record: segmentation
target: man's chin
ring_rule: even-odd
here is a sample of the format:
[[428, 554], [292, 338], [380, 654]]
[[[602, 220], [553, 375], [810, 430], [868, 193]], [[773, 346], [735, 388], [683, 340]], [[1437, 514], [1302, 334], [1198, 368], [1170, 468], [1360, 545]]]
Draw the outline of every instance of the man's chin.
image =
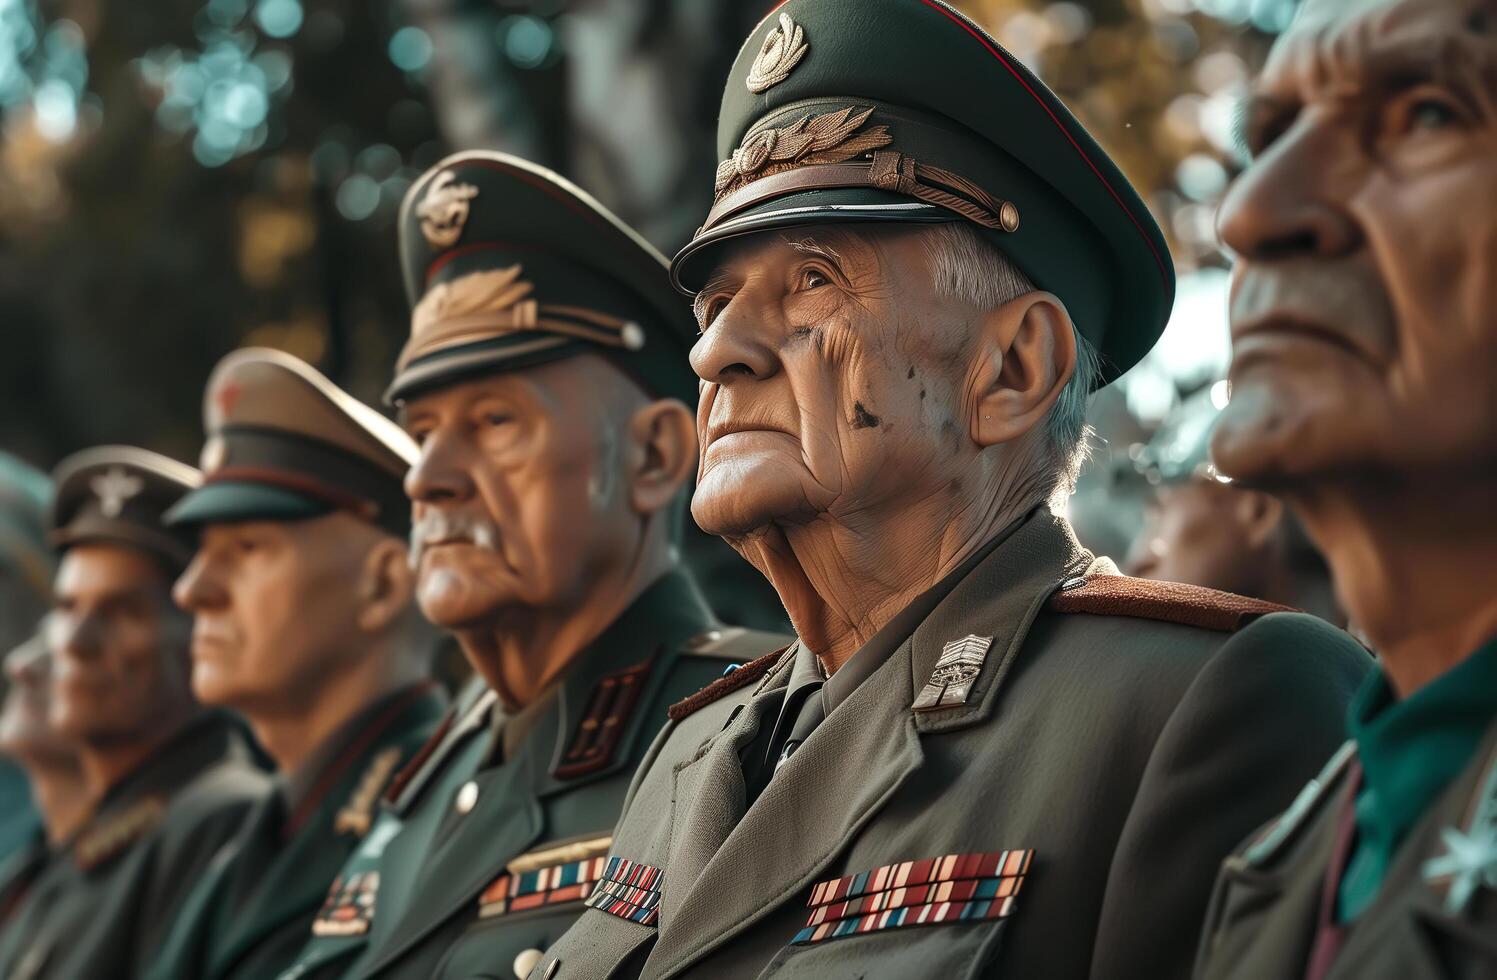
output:
[[746, 537], [777, 523], [785, 523], [793, 520], [799, 512], [805, 510], [803, 495], [775, 487], [772, 481], [756, 481], [747, 484], [737, 480], [715, 480], [710, 476], [700, 483], [691, 501], [692, 518], [704, 532], [729, 539]]
[[1210, 445], [1211, 458], [1219, 471], [1243, 486], [1270, 490], [1291, 488], [1298, 484], [1309, 482], [1345, 463], [1339, 451], [1346, 443], [1326, 437], [1335, 430], [1349, 438], [1349, 425], [1341, 424], [1294, 391], [1279, 390], [1273, 386], [1235, 385], [1232, 401], [1223, 411], [1215, 427]]

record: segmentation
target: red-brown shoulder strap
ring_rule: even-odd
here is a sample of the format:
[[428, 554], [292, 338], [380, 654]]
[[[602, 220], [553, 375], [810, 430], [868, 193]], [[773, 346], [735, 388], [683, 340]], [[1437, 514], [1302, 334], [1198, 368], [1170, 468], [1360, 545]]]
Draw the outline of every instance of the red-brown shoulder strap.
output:
[[1172, 622], [1223, 632], [1234, 632], [1258, 617], [1276, 612], [1295, 611], [1290, 607], [1198, 586], [1171, 582], [1162, 582], [1120, 575], [1092, 575], [1069, 588], [1064, 587], [1051, 598], [1047, 608], [1054, 612], [1120, 616]]
[[670, 706], [667, 716], [673, 721], [679, 721], [732, 692], [747, 686], [767, 674], [788, 647], [786, 646], [741, 666], [713, 682], [694, 694]]

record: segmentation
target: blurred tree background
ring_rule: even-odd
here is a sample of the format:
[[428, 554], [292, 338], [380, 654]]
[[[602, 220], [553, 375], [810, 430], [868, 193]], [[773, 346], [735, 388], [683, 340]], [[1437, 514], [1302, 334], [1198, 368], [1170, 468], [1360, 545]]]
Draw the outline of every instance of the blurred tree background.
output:
[[[591, 190], [669, 254], [705, 214], [715, 164], [713, 129], [722, 81], [741, 40], [773, 3], [764, 0], [0, 0], [0, 445], [46, 468], [67, 451], [110, 440], [139, 443], [192, 460], [200, 439], [200, 388], [215, 359], [242, 343], [276, 346], [303, 356], [364, 399], [376, 400], [406, 329], [393, 230], [396, 208], [411, 180], [453, 148], [490, 147], [516, 152], [558, 169]], [[1052, 85], [1130, 174], [1169, 233], [1181, 277], [1180, 303], [1164, 344], [1094, 407], [1104, 446], [1126, 445], [1156, 422], [1181, 394], [1217, 378], [1225, 364], [1224, 260], [1214, 240], [1214, 209], [1238, 162], [1230, 131], [1242, 87], [1294, 10], [1294, 0], [968, 0], [958, 3]]]

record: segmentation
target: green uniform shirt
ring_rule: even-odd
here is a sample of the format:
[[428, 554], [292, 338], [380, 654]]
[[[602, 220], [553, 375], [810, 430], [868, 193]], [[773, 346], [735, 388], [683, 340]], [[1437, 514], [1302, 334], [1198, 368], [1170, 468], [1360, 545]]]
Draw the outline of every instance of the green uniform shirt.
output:
[[1340, 885], [1336, 910], [1340, 922], [1353, 921], [1376, 897], [1394, 854], [1413, 825], [1447, 785], [1470, 763], [1471, 758], [1497, 711], [1497, 640], [1493, 639], [1464, 662], [1399, 702], [1382, 671], [1370, 676], [1351, 705], [1348, 724], [1364, 770], [1364, 783], [1356, 799], [1357, 840]]

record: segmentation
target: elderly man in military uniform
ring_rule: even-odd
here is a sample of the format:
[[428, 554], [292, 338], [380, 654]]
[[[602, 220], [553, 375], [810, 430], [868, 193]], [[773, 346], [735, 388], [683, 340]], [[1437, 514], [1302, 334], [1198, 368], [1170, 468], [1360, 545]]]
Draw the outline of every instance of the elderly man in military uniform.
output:
[[1367, 668], [1366, 654], [1324, 622], [1231, 594], [1128, 578], [1084, 551], [1046, 503], [1073, 479], [1087, 393], [1141, 357], [1163, 329], [1173, 278], [1162, 237], [1120, 172], [1052, 94], [973, 24], [943, 5], [915, 0], [788, 0], [753, 32], [730, 74], [720, 116], [717, 203], [671, 268], [678, 284], [697, 293], [700, 475], [692, 510], [699, 524], [728, 538], [773, 582], [800, 634], [795, 647], [744, 666], [676, 707], [637, 779], [589, 909], [531, 972], [538, 978], [963, 977], [1180, 977], [1187, 973], [1215, 862], [1294, 789], [1338, 737], [1336, 717]]
[[696, 448], [688, 400], [696, 389], [686, 361], [693, 330], [690, 311], [671, 288], [663, 258], [578, 188], [542, 168], [499, 154], [469, 153], [446, 159], [412, 186], [399, 228], [413, 323], [388, 394], [421, 452], [405, 484], [414, 507], [413, 551], [419, 606], [430, 620], [455, 635], [481, 680], [388, 795], [389, 807], [333, 887], [297, 966], [283, 975], [446, 977], [524, 975], [583, 908], [601, 874], [627, 785], [670, 704], [721, 674], [727, 661], [753, 659], [789, 639], [718, 627], [672, 549]]
[[1232, 289], [1233, 395], [1213, 438], [1212, 455], [1225, 474], [1284, 496], [1328, 558], [1339, 599], [1379, 657], [1379, 671], [1357, 695], [1346, 721], [1351, 740], [1284, 814], [1253, 837], [1225, 864], [1207, 925], [1197, 975], [1207, 978], [1305, 977], [1317, 980], [1497, 977], [1497, 596], [1491, 571], [1497, 560], [1497, 210], [1488, 204], [1497, 194], [1497, 8], [1488, 0], [1309, 0], [1274, 49], [1249, 101], [1245, 136], [1254, 159], [1223, 201], [1221, 237], [1240, 257]]
[[371, 825], [377, 799], [396, 773], [432, 734], [445, 711], [445, 697], [428, 676], [434, 643], [414, 604], [414, 581], [406, 545], [411, 513], [401, 485], [417, 448], [397, 425], [340, 390], [308, 364], [275, 350], [245, 349], [228, 355], [212, 373], [205, 394], [204, 482], [167, 513], [167, 524], [201, 530], [196, 556], [174, 588], [178, 605], [194, 614], [193, 687], [201, 701], [242, 714], [278, 769], [277, 790], [261, 802], [186, 902], [149, 975], [167, 980], [274, 977], [299, 951], [332, 880]]
[[88, 818], [92, 806], [75, 745], [53, 729], [48, 720], [51, 697], [51, 655], [42, 630], [9, 653], [4, 659], [3, 668], [7, 685], [0, 711], [0, 754], [13, 761], [25, 772], [41, 824], [23, 847], [0, 862], [0, 930], [8, 922], [30, 889]]
[[198, 705], [190, 685], [190, 618], [171, 605], [170, 586], [192, 555], [191, 538], [162, 526], [162, 513], [201, 481], [196, 469], [133, 447], [107, 446], [84, 451], [64, 460], [53, 474], [56, 492], [51, 521], [52, 540], [61, 551], [47, 633], [54, 660], [49, 720], [59, 733], [77, 744], [82, 772], [95, 809], [92, 817], [28, 893], [0, 943], [0, 974], [10, 979], [137, 976], [172, 922], [185, 894], [266, 789], [266, 778], [253, 764], [246, 742], [228, 719]]
[[1144, 521], [1124, 563], [1126, 573], [1150, 579], [1188, 583], [1259, 598], [1313, 613], [1340, 627], [1346, 622], [1336, 602], [1325, 562], [1283, 501], [1267, 492], [1238, 484], [1220, 472], [1209, 458], [1209, 442], [1227, 389], [1211, 385], [1193, 394], [1174, 409], [1148, 443], [1132, 446], [1114, 487], [1132, 481], [1145, 489]]

